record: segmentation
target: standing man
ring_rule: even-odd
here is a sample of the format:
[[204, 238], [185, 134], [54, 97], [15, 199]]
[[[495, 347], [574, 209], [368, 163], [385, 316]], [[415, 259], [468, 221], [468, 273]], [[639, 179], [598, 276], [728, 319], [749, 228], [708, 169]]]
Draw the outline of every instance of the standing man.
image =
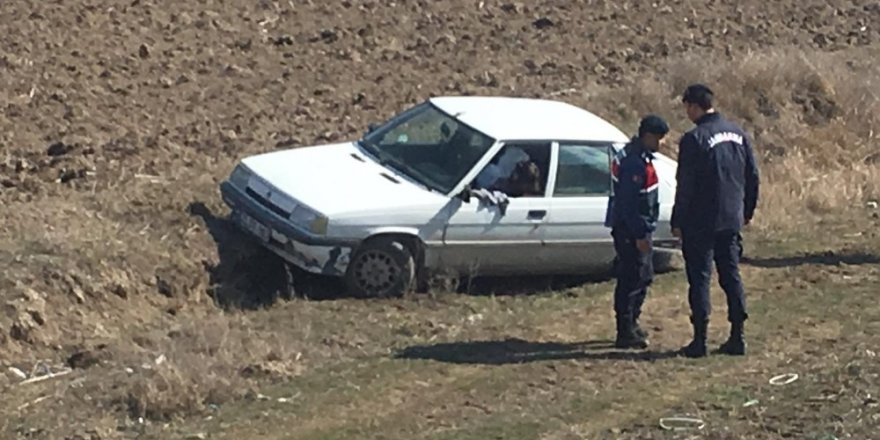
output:
[[661, 141], [669, 130], [667, 123], [659, 116], [649, 115], [641, 120], [637, 136], [615, 155], [612, 165], [613, 187], [605, 225], [611, 228], [616, 253], [615, 268], [617, 280], [614, 296], [614, 308], [616, 316], [617, 332], [615, 347], [644, 349], [648, 346], [647, 335], [637, 324], [648, 289], [653, 280], [652, 239], [659, 213], [658, 180], [652, 161]]
[[742, 327], [747, 318], [745, 294], [738, 266], [742, 251], [741, 229], [750, 223], [756, 208], [759, 192], [759, 174], [751, 145], [744, 131], [738, 126], [722, 117], [714, 108], [712, 90], [701, 84], [693, 84], [685, 90], [682, 99], [687, 116], [697, 126], [682, 137], [679, 148], [676, 197], [671, 220], [674, 235], [681, 238], [689, 289], [689, 299], [694, 336], [693, 341], [681, 350], [686, 357], [703, 357], [707, 355], [706, 336], [711, 307], [710, 302], [710, 284], [713, 258], [718, 274], [719, 282], [727, 297], [728, 317], [731, 326], [729, 339], [719, 348], [719, 352], [730, 355], [744, 355], [746, 350]]

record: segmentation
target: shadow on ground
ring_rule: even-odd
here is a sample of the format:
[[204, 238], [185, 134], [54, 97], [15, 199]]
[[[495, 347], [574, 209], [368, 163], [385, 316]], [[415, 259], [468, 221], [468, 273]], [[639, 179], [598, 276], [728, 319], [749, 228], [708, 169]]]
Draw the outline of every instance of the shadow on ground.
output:
[[[205, 268], [210, 275], [211, 295], [217, 305], [226, 309], [236, 309], [253, 310], [270, 306], [282, 299], [290, 299], [294, 296], [317, 300], [341, 298], [340, 292], [344, 291], [340, 283], [335, 280], [317, 276], [294, 269], [288, 269], [282, 259], [268, 250], [260, 246], [228, 220], [217, 216], [202, 202], [190, 203], [188, 210], [190, 214], [203, 220], [217, 247], [217, 253], [220, 261], [215, 265], [206, 264]], [[291, 279], [297, 280], [292, 284]]]
[[583, 276], [522, 276], [500, 277], [480, 277], [463, 281], [457, 290], [459, 293], [482, 296], [489, 295], [502, 296], [525, 296], [566, 290], [576, 288], [587, 284], [607, 282], [612, 279], [610, 273], [597, 273]]
[[676, 357], [677, 351], [621, 351], [613, 349], [613, 341], [591, 341], [575, 343], [533, 342], [516, 339], [507, 339], [496, 341], [479, 341], [446, 343], [408, 347], [395, 354], [395, 358], [415, 360], [432, 360], [446, 363], [469, 364], [500, 365], [559, 360], [609, 360], [654, 361]]
[[870, 254], [862, 252], [843, 252], [828, 251], [819, 253], [812, 253], [801, 255], [764, 258], [751, 258], [743, 257], [742, 263], [763, 268], [776, 268], [795, 267], [807, 265], [824, 265], [828, 266], [853, 265], [880, 264], [880, 256]]
[[218, 306], [228, 309], [233, 308], [251, 310], [270, 306], [280, 300], [292, 299], [293, 296], [316, 300], [338, 299], [344, 297], [342, 283], [330, 278], [317, 276], [294, 268], [289, 268], [282, 259], [270, 251], [262, 247], [225, 218], [216, 216], [204, 203], [194, 202], [187, 207], [190, 215], [200, 217], [204, 222], [217, 247], [219, 259], [218, 265], [205, 265], [209, 273], [213, 299]]
[[[479, 277], [469, 280], [463, 280], [458, 289], [459, 293], [479, 295], [528, 295], [562, 291], [580, 287], [585, 285], [609, 282], [614, 279], [613, 267], [610, 263], [607, 268], [599, 268], [589, 269], [581, 275], [532, 276], [488, 277]], [[683, 261], [677, 251], [667, 252], [655, 253], [655, 274], [660, 275], [683, 270]]]
[[285, 291], [285, 273], [282, 261], [268, 251], [257, 246], [246, 236], [237, 230], [233, 224], [225, 219], [217, 216], [202, 202], [194, 202], [187, 207], [190, 215], [202, 218], [217, 247], [219, 262], [215, 265], [205, 263], [206, 269], [209, 273], [212, 297], [217, 305], [224, 308], [255, 309], [270, 306], [283, 296]]

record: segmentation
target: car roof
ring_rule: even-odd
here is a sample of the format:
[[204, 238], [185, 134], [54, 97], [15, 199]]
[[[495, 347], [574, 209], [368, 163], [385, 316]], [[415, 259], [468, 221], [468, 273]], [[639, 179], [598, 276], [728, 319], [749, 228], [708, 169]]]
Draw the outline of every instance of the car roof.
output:
[[468, 125], [498, 140], [519, 140], [524, 141], [545, 140], [598, 141], [627, 142], [628, 138], [622, 131], [609, 122], [590, 112], [579, 107], [564, 102], [546, 99], [488, 96], [443, 96], [430, 98], [429, 102]]

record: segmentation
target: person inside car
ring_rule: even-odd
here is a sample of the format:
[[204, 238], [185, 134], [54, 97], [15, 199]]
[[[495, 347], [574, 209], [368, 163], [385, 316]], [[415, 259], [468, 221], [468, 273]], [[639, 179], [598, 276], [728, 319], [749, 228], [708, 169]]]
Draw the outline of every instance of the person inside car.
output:
[[511, 197], [536, 196], [542, 194], [540, 183], [541, 174], [537, 165], [532, 161], [530, 156], [521, 148], [511, 146], [505, 148], [502, 154], [493, 159], [476, 178], [475, 182], [477, 188], [500, 191]]

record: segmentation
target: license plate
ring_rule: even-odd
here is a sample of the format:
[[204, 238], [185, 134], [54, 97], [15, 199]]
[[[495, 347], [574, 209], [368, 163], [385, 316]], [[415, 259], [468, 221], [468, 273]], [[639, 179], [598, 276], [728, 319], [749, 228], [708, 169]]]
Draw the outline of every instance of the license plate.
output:
[[252, 217], [243, 213], [239, 213], [239, 222], [243, 228], [263, 241], [268, 241], [271, 233], [270, 229], [262, 224]]

